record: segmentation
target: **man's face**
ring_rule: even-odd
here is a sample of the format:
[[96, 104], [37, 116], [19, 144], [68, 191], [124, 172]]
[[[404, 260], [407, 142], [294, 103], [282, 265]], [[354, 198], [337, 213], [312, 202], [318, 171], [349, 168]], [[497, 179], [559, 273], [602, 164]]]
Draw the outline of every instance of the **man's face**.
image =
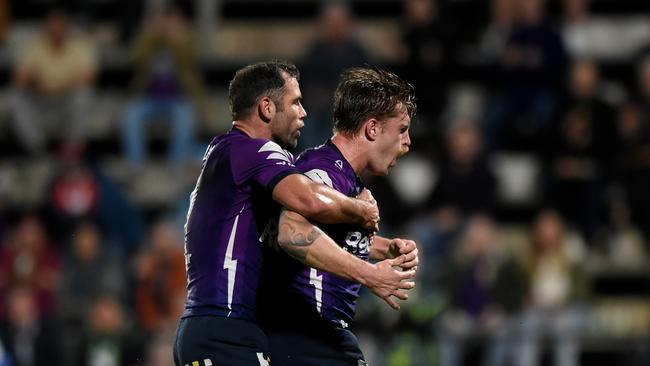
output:
[[47, 19], [46, 29], [48, 34], [50, 38], [53, 42], [58, 43], [62, 42], [66, 38], [68, 26], [68, 22], [67, 18], [65, 14], [58, 12], [49, 15]]
[[409, 133], [411, 119], [403, 106], [399, 105], [396, 109], [398, 113], [380, 122], [379, 127], [379, 134], [373, 145], [373, 150], [370, 155], [369, 168], [370, 173], [377, 175], [387, 175], [389, 169], [395, 166], [398, 158], [404, 155], [408, 152], [411, 143]]
[[298, 82], [295, 78], [285, 75], [285, 81], [284, 94], [281, 99], [280, 105], [276, 105], [276, 114], [271, 122], [272, 140], [279, 144], [286, 149], [295, 148], [300, 134], [300, 130], [304, 125], [304, 119], [307, 114], [301, 103], [302, 97]]

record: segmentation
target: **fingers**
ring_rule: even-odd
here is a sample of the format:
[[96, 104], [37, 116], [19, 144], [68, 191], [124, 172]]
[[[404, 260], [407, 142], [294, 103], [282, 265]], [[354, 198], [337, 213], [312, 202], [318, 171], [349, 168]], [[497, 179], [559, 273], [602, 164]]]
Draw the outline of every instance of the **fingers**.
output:
[[386, 303], [393, 308], [393, 309], [398, 310], [400, 309], [400, 305], [394, 300], [390, 297], [387, 297], [383, 298]]
[[[394, 309], [399, 311], [401, 307], [392, 297], [393, 296], [399, 299], [404, 301], [408, 300], [409, 296], [407, 292], [405, 291], [395, 290], [391, 295], [384, 297], [382, 297], [385, 302]], [[407, 288], [405, 287], [401, 287], [404, 289], [408, 289], [413, 287], [415, 283], [409, 282], [403, 282], [411, 285]]]
[[369, 189], [365, 189], [359, 194], [358, 198], [365, 201], [375, 204], [376, 204], [376, 201], [373, 196], [370, 190]]
[[392, 295], [402, 300], [407, 300], [408, 298], [408, 294], [404, 291], [397, 291]]
[[404, 254], [408, 253], [413, 252], [415, 251], [417, 255], [417, 248], [415, 242], [411, 240], [400, 240], [401, 246], [399, 246], [400, 252], [400, 253]]
[[403, 270], [417, 270], [418, 261], [417, 260], [412, 260], [404, 263], [399, 267]]
[[399, 266], [400, 266], [406, 261], [406, 257], [405, 255], [401, 255], [393, 259], [389, 259], [388, 262], [392, 267]]
[[406, 257], [405, 262], [400, 265], [400, 267], [404, 270], [414, 269], [414, 271], [419, 263], [419, 260], [417, 254], [417, 250], [405, 255]]
[[394, 239], [393, 239], [391, 244], [395, 245], [398, 249], [399, 249], [400, 253], [404, 253], [402, 251], [406, 245], [405, 241], [401, 239], [397, 238], [396, 238]]
[[413, 251], [406, 254], [404, 254], [405, 258], [405, 262], [402, 264], [404, 265], [408, 264], [407, 263], [415, 261], [417, 258], [417, 252]]
[[358, 197], [361, 199], [366, 200], [374, 200], [374, 198], [370, 189], [366, 188], [364, 188], [361, 192]]
[[379, 218], [378, 218], [368, 221], [364, 224], [364, 228], [370, 230], [371, 230], [375, 233], [379, 231]]
[[417, 247], [414, 241], [396, 238], [394, 238], [391, 244], [397, 247], [399, 251], [399, 253], [404, 254], [406, 254], [412, 252], [417, 252]]
[[400, 239], [397, 238], [392, 240], [391, 247], [398, 249], [394, 251], [406, 256], [404, 260], [399, 266], [404, 270], [411, 269], [415, 267], [419, 264], [418, 255], [418, 250], [416, 245], [414, 241], [410, 240]]

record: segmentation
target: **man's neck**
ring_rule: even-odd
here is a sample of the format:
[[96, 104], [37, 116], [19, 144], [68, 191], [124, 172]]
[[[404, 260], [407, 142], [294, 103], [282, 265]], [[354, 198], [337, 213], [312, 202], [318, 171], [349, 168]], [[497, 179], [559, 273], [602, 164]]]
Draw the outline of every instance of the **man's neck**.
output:
[[331, 140], [339, 150], [352, 167], [356, 174], [359, 175], [366, 169], [368, 162], [366, 142], [361, 139], [354, 136], [349, 136], [339, 133], [335, 133]]
[[261, 121], [252, 119], [243, 119], [241, 120], [235, 120], [233, 123], [233, 127], [246, 134], [251, 138], [255, 138], [271, 139], [272, 135], [268, 127], [268, 125]]

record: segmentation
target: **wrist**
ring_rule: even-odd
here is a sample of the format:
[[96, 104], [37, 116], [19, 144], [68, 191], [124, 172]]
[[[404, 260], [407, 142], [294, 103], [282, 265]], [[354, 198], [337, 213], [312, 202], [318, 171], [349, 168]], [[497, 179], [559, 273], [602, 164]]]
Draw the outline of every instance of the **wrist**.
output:
[[357, 282], [364, 286], [368, 287], [369, 284], [373, 282], [372, 278], [376, 272], [376, 265], [365, 261], [361, 261], [363, 262], [359, 265], [352, 267], [354, 272], [353, 272], [351, 277]]

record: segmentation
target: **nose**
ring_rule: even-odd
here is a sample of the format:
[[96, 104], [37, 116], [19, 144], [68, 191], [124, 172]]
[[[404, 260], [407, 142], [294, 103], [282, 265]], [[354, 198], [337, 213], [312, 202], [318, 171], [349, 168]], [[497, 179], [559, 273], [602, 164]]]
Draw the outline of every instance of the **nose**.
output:
[[301, 103], [300, 105], [300, 118], [302, 119], [306, 118], [307, 114], [306, 110], [305, 109]]
[[403, 140], [403, 145], [407, 146], [405, 147], [410, 147], [411, 143], [410, 135], [409, 132], [406, 132], [405, 137]]

